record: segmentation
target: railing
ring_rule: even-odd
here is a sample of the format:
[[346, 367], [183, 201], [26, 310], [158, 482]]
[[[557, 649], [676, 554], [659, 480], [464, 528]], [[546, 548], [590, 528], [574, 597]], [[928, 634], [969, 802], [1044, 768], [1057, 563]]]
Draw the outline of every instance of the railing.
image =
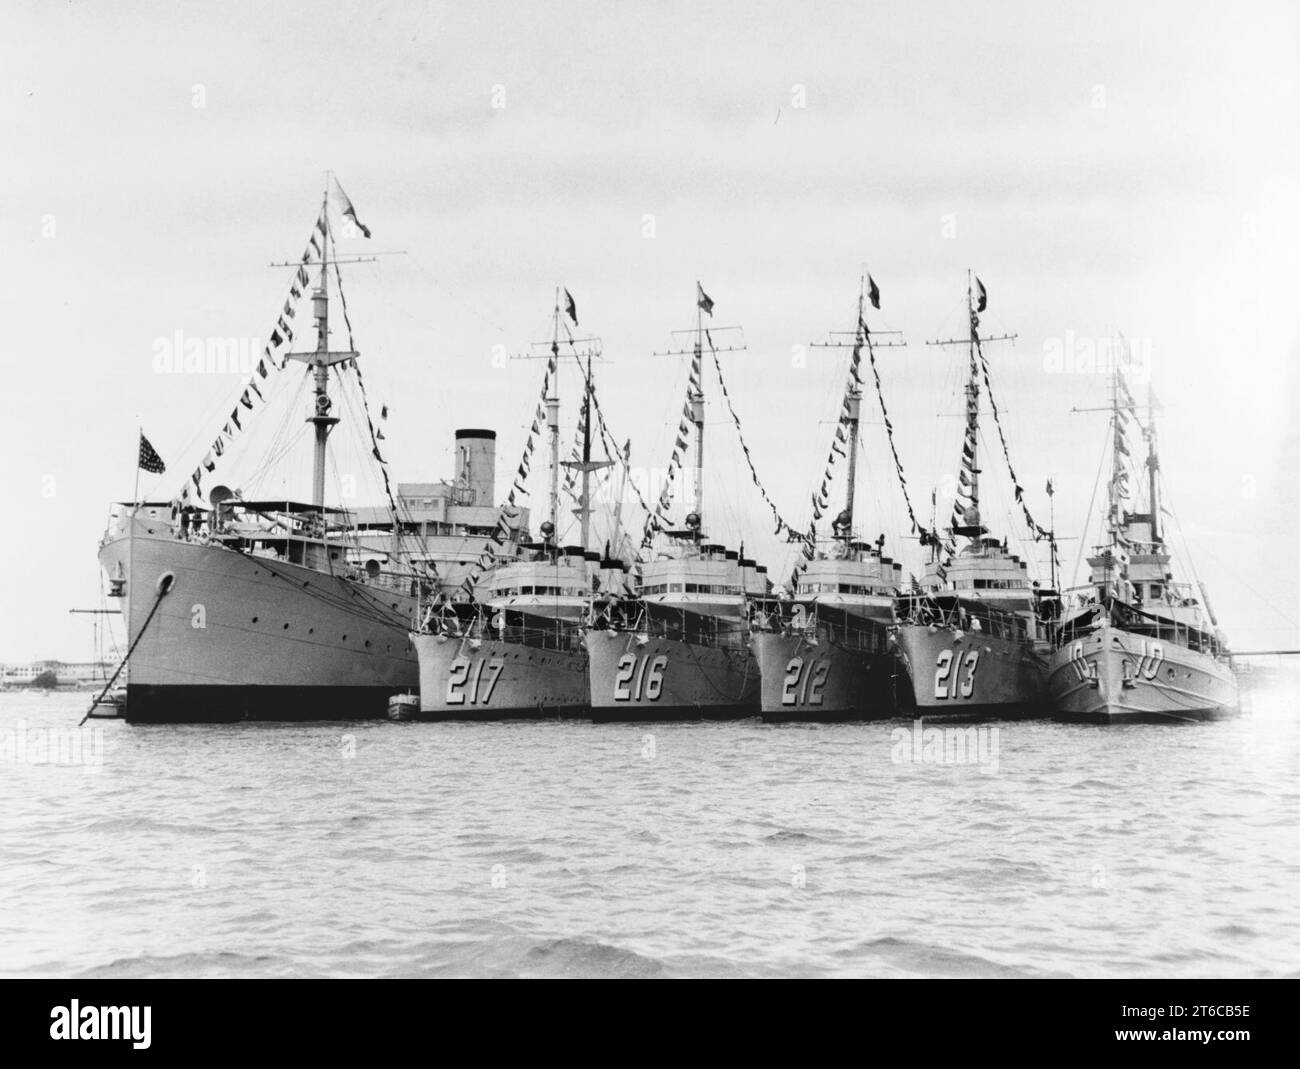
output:
[[558, 651], [579, 651], [586, 628], [585, 623], [538, 616], [508, 609], [492, 610], [485, 606], [466, 603], [460, 605], [428, 606], [416, 629], [423, 634], [439, 634], [469, 640], [493, 640], [539, 649]]
[[967, 632], [977, 632], [1012, 641], [1026, 641], [1028, 637], [1027, 622], [1024, 617], [998, 610], [977, 601], [922, 596], [902, 597], [895, 604], [895, 615], [899, 623], [953, 628]]
[[1180, 622], [1125, 610], [1120, 602], [1110, 605], [1098, 604], [1096, 610], [1066, 623], [1057, 631], [1056, 644], [1062, 646], [1089, 634], [1102, 624], [1107, 622], [1137, 636], [1171, 643], [1199, 653], [1204, 653], [1217, 658], [1227, 656], [1228, 652], [1223, 643], [1214, 635]]
[[672, 606], [634, 601], [598, 603], [593, 609], [592, 628], [647, 634], [652, 637], [723, 649], [742, 651], [747, 648], [750, 626], [747, 621], [733, 621]]
[[864, 617], [841, 610], [820, 606], [804, 616], [799, 616], [797, 607], [782, 615], [778, 620], [768, 619], [755, 628], [802, 637], [864, 653], [885, 653], [889, 651], [889, 625], [885, 622]]

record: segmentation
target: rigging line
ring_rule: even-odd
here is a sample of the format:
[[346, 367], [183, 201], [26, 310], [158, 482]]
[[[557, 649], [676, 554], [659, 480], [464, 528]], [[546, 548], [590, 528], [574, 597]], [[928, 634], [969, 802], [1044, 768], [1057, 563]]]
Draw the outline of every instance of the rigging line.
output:
[[496, 553], [509, 537], [511, 512], [517, 518], [521, 508], [515, 504], [516, 496], [530, 496], [526, 486], [527, 477], [530, 472], [534, 442], [547, 418], [546, 407], [553, 376], [558, 377], [558, 343], [554, 343], [546, 366], [540, 396], [535, 409], [519, 466], [516, 471], [506, 503], [498, 509], [497, 520], [491, 535], [473, 537], [486, 537], [477, 556], [466, 572], [457, 589], [473, 597], [474, 586], [488, 566], [496, 561]]
[[1079, 550], [1073, 567], [1070, 584], [1072, 590], [1077, 584], [1077, 578], [1080, 565], [1087, 546], [1087, 533], [1088, 525], [1091, 521], [1093, 511], [1104, 468], [1108, 450], [1108, 442], [1104, 440], [1102, 448], [1092, 493], [1087, 510], [1083, 527], [1083, 535], [1080, 539]]
[[[334, 609], [367, 619], [373, 623], [394, 627], [390, 608], [379, 603], [378, 593], [342, 576], [308, 569], [302, 569], [322, 579], [336, 579], [345, 584], [346, 597], [327, 590], [323, 583], [302, 587], [296, 577], [278, 568], [298, 567], [265, 558], [258, 558], [258, 562], [270, 573], [290, 583], [304, 594]], [[392, 597], [403, 598], [407, 596], [395, 590], [388, 592]]]
[[126, 655], [91, 706], [77, 726], [84, 724], [97, 704], [101, 701], [118, 678], [134, 650], [144, 636], [164, 597], [171, 591], [174, 581], [173, 573], [164, 573], [158, 580], [156, 599], [135, 639], [129, 647]]
[[[896, 445], [892, 422], [889, 417], [884, 397], [881, 378], [869, 332], [866, 332], [864, 338], [868, 351], [869, 363], [872, 370], [876, 391], [897, 476], [912, 527], [913, 532], [923, 532], [927, 529], [919, 522], [908, 492], [906, 477]], [[937, 532], [929, 531], [930, 536], [937, 537]]]
[[[264, 361], [268, 361], [269, 355], [268, 371], [264, 378], [269, 383], [271, 370], [280, 371], [283, 369], [285, 361], [283, 359], [277, 363], [275, 356], [271, 351], [271, 347], [268, 345], [259, 357], [258, 361], [243, 380], [244, 384], [241, 393], [236, 399], [232, 407], [232, 411], [238, 413], [238, 407], [244, 394], [248, 393], [250, 386], [262, 401], [263, 407], [267, 406], [266, 405], [265, 397], [262, 395], [260, 387], [256, 386], [255, 377], [257, 374], [257, 368], [262, 365]], [[293, 335], [292, 331], [286, 328], [286, 335], [284, 342], [291, 342]], [[191, 437], [190, 442], [186, 447], [187, 452], [193, 442], [199, 438], [199, 432], [197, 432]], [[288, 302], [293, 302], [293, 307], [296, 307], [296, 302], [298, 298], [293, 298], [291, 294]], [[250, 404], [249, 410], [250, 419], [254, 412], [254, 408]], [[179, 494], [172, 500], [177, 501], [181, 500], [181, 495]], [[224, 431], [218, 431], [218, 438], [219, 438]], [[229, 440], [233, 442], [233, 436]], [[241, 377], [244, 373], [241, 370]], [[204, 424], [199, 424], [196, 426], [201, 426]], [[201, 458], [199, 463], [202, 464]]]
[[740, 420], [736, 412], [721, 369], [719, 357], [710, 337], [708, 342], [713, 361], [726, 406], [736, 429], [741, 448], [754, 483], [776, 522], [776, 535], [785, 530], [805, 541], [808, 537], [789, 524], [780, 514], [759, 478], [750, 453], [749, 447], [745, 440]]
[[[1235, 582], [1239, 583], [1256, 596], [1259, 600], [1292, 628], [1300, 628], [1300, 622], [1286, 615], [1284, 611], [1268, 600], [1266, 596], [1248, 582], [1243, 575], [1204, 546], [1202, 550], [1218, 567], [1232, 573]], [[1178, 529], [1180, 539], [1183, 544], [1184, 554], [1195, 581], [1200, 587], [1200, 580], [1186, 542], [1185, 532], [1177, 512], [1173, 507], [1172, 499], [1167, 482], [1161, 474], [1160, 485], [1165, 499], [1170, 505], [1168, 512]]]
[[297, 446], [306, 429], [305, 423], [290, 432], [291, 420], [294, 406], [305, 389], [306, 377], [304, 376], [298, 383], [261, 460], [253, 464], [245, 480], [250, 481], [252, 485], [260, 485], [262, 479], [277, 467], [286, 455]]
[[[349, 362], [356, 379], [364, 412], [374, 459], [379, 464], [392, 527], [397, 534], [396, 545], [409, 562], [410, 553], [406, 546], [401, 528], [401, 513], [393, 494], [386, 463], [379, 448], [374, 425], [370, 410], [364, 378], [358, 362], [354, 359]], [[336, 258], [334, 268], [347, 335], [349, 352], [355, 350], [352, 328], [341, 272]], [[413, 537], [417, 546], [423, 554], [428, 555], [427, 543], [422, 533], [414, 533]], [[329, 241], [337, 256], [337, 251], [331, 230], [327, 235]]]
[[978, 355], [991, 408], [998, 431], [1004, 457], [1014, 488], [1014, 495], [1023, 512], [1028, 525], [1036, 540], [1051, 536], [1049, 532], [1035, 521], [1023, 499], [1023, 488], [1020, 483], [1009, 455], [1009, 450], [997, 403], [993, 392], [988, 362], [977, 335], [972, 331], [976, 351]]
[[[270, 485], [270, 477], [279, 470], [284, 459], [296, 452], [302, 440], [308, 433], [305, 424], [293, 433], [284, 443], [277, 453], [269, 456], [264, 463], [258, 465], [251, 469], [243, 481], [249, 485], [249, 493], [258, 496], [262, 495], [262, 487]], [[283, 491], [287, 499], [290, 495], [286, 485]]]
[[592, 406], [597, 416], [597, 421], [604, 447], [608, 456], [612, 453], [618, 460], [629, 477], [626, 481], [631, 487], [640, 507], [647, 515], [651, 514], [651, 510], [635, 481], [630, 477], [631, 472], [626, 453], [618, 447], [617, 443], [607, 425], [603, 411], [593, 387], [592, 392]]

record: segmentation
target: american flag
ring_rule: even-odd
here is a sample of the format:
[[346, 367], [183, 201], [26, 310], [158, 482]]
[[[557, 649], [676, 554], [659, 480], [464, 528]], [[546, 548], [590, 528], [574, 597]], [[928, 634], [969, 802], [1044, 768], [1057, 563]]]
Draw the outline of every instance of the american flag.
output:
[[165, 472], [165, 465], [162, 459], [145, 436], [140, 432], [138, 467], [152, 473], [161, 474]]

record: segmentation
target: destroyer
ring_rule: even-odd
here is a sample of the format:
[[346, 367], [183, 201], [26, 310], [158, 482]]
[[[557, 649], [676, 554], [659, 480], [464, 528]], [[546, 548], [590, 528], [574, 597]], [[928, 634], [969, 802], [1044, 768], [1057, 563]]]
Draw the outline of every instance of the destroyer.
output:
[[[411, 636], [421, 668], [419, 719], [432, 720], [584, 716], [589, 708], [587, 654], [582, 638], [593, 609], [594, 595], [618, 597], [626, 593], [628, 568], [607, 553], [591, 552], [592, 475], [615, 461], [593, 459], [592, 444], [594, 386], [590, 348], [587, 352], [577, 455], [574, 460], [560, 461], [559, 373], [561, 308], [557, 289], [554, 330], [542, 401], [550, 439], [550, 518], [541, 525], [542, 542], [523, 545], [524, 556], [494, 566], [486, 572], [484, 599], [462, 606], [431, 605], [422, 616], [420, 629]], [[558, 542], [561, 467], [580, 477], [575, 514], [580, 522], [580, 545], [561, 547]], [[566, 307], [576, 326], [576, 309], [570, 297]], [[583, 354], [573, 352], [580, 368]]]
[[861, 397], [860, 365], [863, 348], [874, 344], [866, 324], [864, 304], [869, 292], [872, 305], [879, 309], [879, 288], [866, 276], [861, 281], [848, 381], [830, 456], [847, 455], [847, 470], [844, 508], [832, 522], [833, 536], [827, 549], [817, 550], [815, 523], [826, 503], [814, 497], [814, 521], [805, 540], [805, 557], [791, 578], [792, 599], [782, 603], [779, 615], [753, 633], [752, 648], [760, 670], [762, 716], [767, 720], [841, 720], [891, 716], [894, 712], [894, 655], [888, 634], [902, 577], [901, 565], [883, 553], [884, 536], [874, 544], [860, 540], [853, 530]]
[[[667, 541], [653, 559], [642, 564], [640, 596], [604, 605], [600, 621], [584, 636], [588, 653], [591, 709], [593, 719], [722, 719], [755, 716], [759, 711], [759, 672], [749, 644], [750, 617], [771, 591], [765, 568], [736, 550], [705, 541], [703, 524], [704, 395], [702, 383], [703, 313], [711, 314], [713, 303], [697, 283], [697, 318], [687, 396], [670, 472], [676, 472], [691, 424], [696, 432], [694, 506], [681, 529], [662, 531]], [[663, 512], [672, 501], [666, 487], [658, 509], [648, 520], [642, 548], [650, 546]]]
[[[903, 675], [898, 694], [901, 711], [920, 711], [933, 716], [1013, 716], [1035, 712], [1045, 694], [1048, 635], [1044, 621], [1060, 606], [1056, 593], [1031, 585], [1026, 564], [984, 526], [980, 516], [978, 446], [981, 371], [989, 383], [982, 344], [980, 333], [978, 313], [986, 309], [986, 291], [976, 278], [973, 287], [968, 280], [967, 305], [970, 337], [959, 342], [968, 346], [969, 358], [963, 451], [951, 524], [943, 539], [932, 531], [923, 538], [931, 550], [920, 592], [900, 596], [896, 605], [896, 646]], [[1026, 517], [1037, 537], [1050, 537], [1050, 532], [1038, 527], [1025, 508]], [[1024, 509], [1021, 488], [1016, 486], [1016, 498]]]

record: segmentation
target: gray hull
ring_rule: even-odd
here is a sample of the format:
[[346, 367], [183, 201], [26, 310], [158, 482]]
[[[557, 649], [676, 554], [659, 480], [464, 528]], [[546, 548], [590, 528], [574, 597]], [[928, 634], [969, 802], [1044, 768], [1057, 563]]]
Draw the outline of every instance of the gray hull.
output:
[[882, 719], [898, 715], [895, 691], [897, 659], [892, 655], [870, 652], [823, 640], [811, 645], [805, 636], [792, 634], [754, 633], [751, 646], [761, 675], [761, 710], [764, 720], [809, 722]]
[[1026, 716], [1045, 713], [1047, 663], [1044, 657], [1034, 649], [1031, 643], [977, 632], [959, 632], [950, 627], [906, 624], [897, 628], [896, 643], [901, 671], [899, 694], [900, 713], [934, 716], [965, 717]]
[[[125, 719], [132, 722], [353, 719], [385, 716], [388, 696], [418, 684], [416, 657], [407, 637], [415, 600], [403, 593], [216, 546], [173, 539], [165, 529], [154, 535], [142, 519], [133, 532], [103, 543], [99, 559], [107, 574], [126, 577], [126, 594], [123, 605], [129, 643], [139, 640], [129, 661]], [[158, 600], [155, 585], [165, 572], [174, 576], [170, 592]]]
[[549, 650], [493, 639], [470, 639], [444, 635], [411, 635], [419, 663], [420, 691], [419, 720], [485, 720], [568, 717], [583, 718], [588, 715], [587, 655], [585, 649]]
[[723, 648], [670, 639], [651, 637], [642, 642], [635, 633], [592, 630], [585, 635], [592, 719], [600, 720], [733, 719], [758, 716], [760, 683], [757, 663], [748, 648]]
[[1172, 642], [1155, 640], [1113, 627], [1101, 627], [1064, 645], [1054, 653], [1050, 664], [1049, 687], [1053, 711], [1064, 718], [1097, 722], [1168, 722], [1213, 719], [1237, 713], [1239, 697], [1236, 679], [1226, 661]]

